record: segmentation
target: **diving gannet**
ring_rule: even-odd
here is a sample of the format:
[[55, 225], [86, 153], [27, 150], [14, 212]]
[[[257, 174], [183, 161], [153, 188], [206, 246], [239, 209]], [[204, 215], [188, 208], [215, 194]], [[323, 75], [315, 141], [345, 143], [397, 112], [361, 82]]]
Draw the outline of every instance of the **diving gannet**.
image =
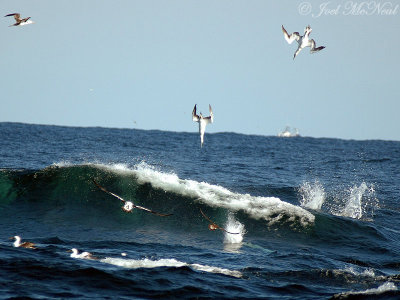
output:
[[217, 229], [219, 229], [227, 233], [232, 234], [240, 234], [238, 233], [234, 233], [230, 232], [223, 228], [219, 226], [215, 223], [203, 213], [203, 212], [200, 208], [200, 211], [204, 218], [210, 222], [210, 224], [208, 226], [209, 230], [213, 231]]
[[34, 243], [30, 242], [25, 242], [21, 243], [21, 237], [19, 236], [15, 236], [10, 238], [11, 239], [15, 239], [14, 243], [13, 244], [14, 247], [19, 247], [32, 249], [36, 249], [36, 247]]
[[165, 217], [166, 216], [170, 216], [173, 214], [163, 214], [156, 212], [144, 207], [138, 206], [129, 201], [124, 200], [123, 198], [111, 192], [110, 192], [100, 185], [94, 180], [93, 179], [94, 184], [101, 190], [106, 193], [115, 197], [125, 203], [122, 209], [126, 212], [133, 212], [131, 211], [135, 208], [143, 210], [159, 216]]
[[199, 123], [199, 130], [201, 143], [201, 147], [202, 147], [204, 140], [204, 136], [206, 125], [210, 123], [213, 123], [213, 114], [211, 106], [209, 105], [210, 116], [206, 117], [203, 117], [201, 111], [199, 116], [196, 113], [196, 108], [197, 104], [196, 103], [192, 112], [192, 120]]
[[310, 53], [314, 53], [319, 51], [325, 48], [326, 47], [322, 46], [315, 48], [316, 44], [314, 40], [313, 39], [309, 39], [309, 36], [312, 30], [309, 24], [305, 29], [304, 34], [302, 37], [298, 32], [293, 32], [293, 33], [289, 35], [285, 29], [282, 24], [282, 30], [285, 38], [288, 43], [291, 44], [295, 39], [298, 43], [298, 48], [295, 53], [293, 59], [297, 56], [302, 49], [306, 47], [310, 47]]
[[68, 250], [68, 252], [72, 252], [70, 256], [72, 258], [87, 259], [96, 260], [99, 258], [94, 257], [91, 253], [87, 252], [83, 252], [79, 254], [77, 249], [75, 248], [70, 249], [72, 250]]
[[20, 18], [20, 14], [18, 13], [14, 13], [3, 16], [5, 17], [14, 16], [14, 18], [16, 22], [15, 24], [9, 25], [9, 27], [14, 26], [22, 26], [31, 24], [35, 23], [31, 20], [29, 19], [32, 17], [28, 17], [23, 19]]

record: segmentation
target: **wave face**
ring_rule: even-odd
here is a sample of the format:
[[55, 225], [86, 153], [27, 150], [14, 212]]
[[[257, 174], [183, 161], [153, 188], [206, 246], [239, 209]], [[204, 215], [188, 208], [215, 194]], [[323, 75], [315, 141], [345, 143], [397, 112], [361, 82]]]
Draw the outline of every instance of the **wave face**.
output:
[[[179, 178], [176, 174], [162, 172], [142, 162], [132, 168], [122, 164], [88, 164], [76, 165], [64, 163], [59, 163], [38, 171], [2, 171], [0, 182], [0, 201], [3, 205], [18, 202], [34, 203], [46, 210], [63, 208], [60, 217], [68, 218], [80, 210], [80, 215], [90, 218], [100, 214], [112, 218], [126, 214], [121, 209], [123, 202], [99, 190], [92, 182], [93, 178], [108, 190], [133, 203], [163, 213], [172, 213], [173, 217], [161, 218], [150, 217], [152, 224], [160, 222], [169, 226], [193, 228], [193, 219], [197, 219], [203, 223], [207, 220], [199, 218], [201, 209], [205, 209], [217, 224], [228, 224], [229, 228], [238, 227], [238, 231], [243, 232], [247, 222], [256, 222], [261, 230], [274, 226], [283, 226], [295, 229], [305, 228], [312, 225], [315, 218], [313, 214], [302, 208], [283, 201], [275, 197], [265, 197], [236, 193], [220, 186], [198, 181]], [[143, 218], [147, 213], [139, 210], [134, 210], [130, 217], [133, 221], [139, 217]], [[235, 224], [231, 213], [236, 214], [241, 221], [240, 225]]]

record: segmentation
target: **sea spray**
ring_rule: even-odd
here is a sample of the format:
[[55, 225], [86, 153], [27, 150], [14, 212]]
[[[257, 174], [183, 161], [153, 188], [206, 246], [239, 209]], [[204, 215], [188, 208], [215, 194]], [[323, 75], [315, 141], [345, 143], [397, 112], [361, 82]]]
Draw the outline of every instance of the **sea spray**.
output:
[[299, 191], [301, 198], [300, 203], [302, 207], [304, 207], [315, 210], [321, 210], [321, 208], [325, 200], [326, 194], [322, 185], [319, 181], [315, 181], [314, 183], [305, 182], [300, 186]]
[[375, 190], [373, 186], [368, 187], [366, 183], [362, 182], [359, 186], [355, 185], [348, 190], [348, 194], [347, 199], [345, 205], [340, 214], [340, 215], [352, 218], [357, 219], [367, 218], [372, 216], [374, 211], [378, 204], [378, 201], [375, 196]]
[[225, 232], [224, 239], [224, 243], [229, 244], [237, 244], [242, 242], [243, 241], [243, 237], [246, 232], [245, 233], [244, 225], [235, 219], [233, 213], [229, 213], [226, 225], [226, 230], [229, 232]]

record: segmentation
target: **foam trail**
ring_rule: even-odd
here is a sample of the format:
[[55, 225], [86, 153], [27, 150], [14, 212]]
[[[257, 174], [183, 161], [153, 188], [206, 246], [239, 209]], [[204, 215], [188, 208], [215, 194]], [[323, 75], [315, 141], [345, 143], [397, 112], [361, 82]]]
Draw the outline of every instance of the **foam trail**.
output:
[[394, 283], [390, 282], [387, 282], [383, 284], [376, 288], [368, 289], [364, 291], [353, 292], [349, 292], [338, 294], [341, 296], [360, 295], [377, 295], [390, 291], [397, 291], [398, 289], [396, 285]]
[[121, 267], [130, 269], [147, 268], [172, 267], [180, 268], [185, 266], [189, 267], [194, 270], [206, 272], [226, 275], [239, 278], [242, 277], [242, 273], [239, 271], [216, 267], [198, 264], [191, 264], [179, 261], [175, 259], [164, 259], [154, 260], [144, 259], [138, 260], [132, 259], [114, 258], [106, 257], [99, 262], [110, 264]]

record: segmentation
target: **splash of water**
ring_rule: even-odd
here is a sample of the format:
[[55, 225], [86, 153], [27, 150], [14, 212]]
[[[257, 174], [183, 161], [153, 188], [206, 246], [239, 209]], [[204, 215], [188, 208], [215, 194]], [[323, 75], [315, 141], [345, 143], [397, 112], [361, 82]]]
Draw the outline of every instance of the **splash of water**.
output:
[[300, 203], [302, 207], [304, 207], [315, 210], [321, 210], [321, 208], [325, 200], [326, 196], [326, 194], [324, 188], [320, 182], [316, 181], [314, 183], [304, 182], [300, 188], [299, 187], [299, 192], [301, 196], [301, 198]]
[[373, 186], [368, 187], [366, 183], [362, 182], [359, 186], [355, 185], [349, 189], [348, 193], [348, 197], [345, 206], [339, 215], [343, 216], [348, 217], [356, 219], [360, 219], [364, 217], [369, 213], [373, 214], [374, 207], [377, 207], [378, 203], [377, 199], [375, 197], [375, 190]]
[[239, 234], [235, 234], [225, 233], [224, 238], [224, 243], [229, 244], [237, 244], [242, 242], [243, 241], [243, 237], [246, 232], [245, 233], [244, 225], [235, 219], [233, 214], [229, 212], [228, 219], [226, 225], [226, 230], [232, 233], [237, 233]]

